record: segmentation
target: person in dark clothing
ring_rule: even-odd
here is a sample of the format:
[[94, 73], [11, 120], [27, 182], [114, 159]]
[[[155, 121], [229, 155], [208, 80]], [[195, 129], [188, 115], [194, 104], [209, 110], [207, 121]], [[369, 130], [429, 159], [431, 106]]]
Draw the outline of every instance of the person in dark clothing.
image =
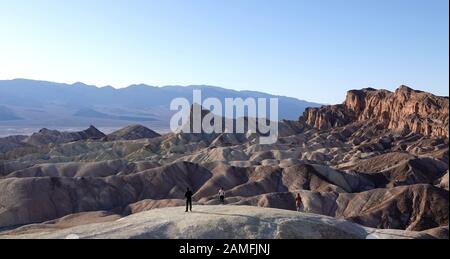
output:
[[225, 204], [225, 192], [222, 187], [221, 189], [220, 187], [219, 193], [219, 197], [222, 204]]
[[300, 193], [298, 193], [296, 199], [295, 198], [296, 203], [297, 211], [300, 212], [304, 211], [304, 208], [302, 200]]
[[187, 213], [189, 208], [192, 213], [192, 199], [193, 193], [188, 187], [187, 190], [185, 194], [186, 200], [186, 211]]

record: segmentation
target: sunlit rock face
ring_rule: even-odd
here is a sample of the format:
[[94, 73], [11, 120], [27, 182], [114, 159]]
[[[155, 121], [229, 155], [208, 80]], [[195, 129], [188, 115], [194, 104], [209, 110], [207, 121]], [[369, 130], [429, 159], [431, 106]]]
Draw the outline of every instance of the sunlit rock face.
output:
[[326, 129], [343, 126], [353, 122], [372, 120], [386, 128], [430, 136], [441, 136], [448, 137], [449, 133], [449, 101], [448, 97], [440, 97], [427, 93], [414, 90], [405, 86], [402, 86], [394, 92], [390, 92], [385, 90], [366, 89], [349, 91], [345, 101], [342, 105], [326, 106], [319, 108], [311, 108], [306, 110], [301, 120], [314, 127], [320, 129]]

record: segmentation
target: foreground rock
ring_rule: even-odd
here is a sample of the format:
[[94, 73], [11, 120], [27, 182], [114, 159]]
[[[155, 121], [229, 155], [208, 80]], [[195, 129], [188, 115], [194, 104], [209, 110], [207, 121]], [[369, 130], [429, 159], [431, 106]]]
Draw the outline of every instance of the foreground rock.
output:
[[[111, 221], [111, 218], [105, 218], [105, 222], [88, 224], [70, 228], [71, 223], [66, 223], [69, 227], [64, 229], [48, 227], [52, 223], [30, 226], [26, 229], [18, 229], [0, 234], [0, 238], [53, 239], [78, 238], [87, 239], [242, 239], [374, 239], [403, 239], [432, 238], [432, 236], [424, 233], [393, 230], [376, 230], [345, 221], [324, 216], [274, 209], [267, 209], [244, 206], [196, 206], [193, 213], [184, 213], [184, 209], [180, 207], [157, 209], [132, 215], [121, 219]], [[94, 222], [99, 222], [98, 217], [94, 217]]]

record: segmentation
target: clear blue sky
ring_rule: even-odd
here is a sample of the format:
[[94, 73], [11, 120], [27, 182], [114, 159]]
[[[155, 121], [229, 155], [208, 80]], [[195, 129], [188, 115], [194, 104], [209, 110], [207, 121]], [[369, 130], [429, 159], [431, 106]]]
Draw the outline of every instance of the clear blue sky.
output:
[[174, 85], [207, 84], [240, 90], [256, 90], [325, 103], [342, 103], [346, 90], [367, 87], [393, 89], [402, 84], [441, 95], [448, 95], [449, 77], [449, 0], [221, 0], [13, 0], [0, 0], [0, 79], [27, 78], [72, 83], [78, 81], [103, 86], [123, 87], [135, 83], [144, 83], [157, 86]]

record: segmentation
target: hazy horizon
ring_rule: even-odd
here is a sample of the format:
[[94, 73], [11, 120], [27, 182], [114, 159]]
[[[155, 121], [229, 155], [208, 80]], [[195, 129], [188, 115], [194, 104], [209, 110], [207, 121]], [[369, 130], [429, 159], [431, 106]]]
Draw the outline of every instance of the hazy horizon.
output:
[[[220, 88], [233, 91], [242, 92], [246, 92], [246, 91], [262, 93], [271, 95], [276, 96], [288, 97], [310, 102], [315, 102], [314, 100], [308, 100], [295, 97], [286, 95], [281, 95], [274, 92], [264, 92], [259, 90], [241, 89], [237, 90], [230, 87], [214, 85], [200, 84], [178, 85], [159, 85], [151, 84], [143, 82], [139, 83], [135, 83], [121, 87], [119, 87], [109, 84], [105, 85], [101, 85], [89, 84], [81, 81], [69, 82], [54, 81], [42, 79], [22, 78], [16, 78], [6, 79], [0, 78], [0, 81], [26, 80], [31, 81], [37, 81], [54, 83], [61, 84], [71, 85], [82, 84], [98, 88], [111, 87], [117, 90], [126, 88], [134, 86], [144, 85], [150, 87], [164, 88], [165, 87], [186, 87], [184, 88], [193, 87], [203, 87], [203, 86], [207, 87]], [[345, 98], [345, 93], [343, 97], [343, 101]]]
[[[0, 78], [0, 81], [24, 80], [48, 82], [53, 83], [70, 85], [83, 84], [89, 86], [98, 88], [111, 87], [117, 90], [126, 88], [134, 86], [144, 85], [144, 86], [161, 88], [168, 87], [186, 87], [184, 88], [193, 87], [202, 87], [200, 86], [219, 88], [240, 92], [246, 92], [246, 91], [262, 93], [271, 95], [276, 96], [284, 97], [293, 98], [303, 101], [322, 104], [323, 105], [330, 105], [339, 104], [345, 101], [346, 93], [352, 90], [357, 90], [367, 88], [373, 88], [381, 90], [385, 90], [394, 91], [399, 87], [403, 85], [407, 86], [415, 90], [423, 91], [427, 91], [410, 85], [402, 84], [396, 86], [385, 88], [380, 88], [372, 86], [363, 86], [359, 88], [350, 88], [345, 91], [338, 102], [334, 103], [321, 103], [315, 100], [309, 100], [296, 97], [292, 96], [277, 94], [276, 92], [265, 92], [257, 90], [243, 89], [239, 89], [229, 88], [225, 86], [211, 85], [201, 84], [179, 85], [159, 85], [151, 84], [143, 82], [139, 83], [134, 83], [126, 86], [120, 87], [115, 86], [110, 84], [104, 85], [99, 85], [89, 84], [81, 81], [69, 82], [52, 81], [48, 80], [41, 79], [23, 78], [16, 78], [6, 79]], [[440, 95], [436, 93], [429, 91], [433, 95], [447, 97], [450, 95], [448, 94]]]

